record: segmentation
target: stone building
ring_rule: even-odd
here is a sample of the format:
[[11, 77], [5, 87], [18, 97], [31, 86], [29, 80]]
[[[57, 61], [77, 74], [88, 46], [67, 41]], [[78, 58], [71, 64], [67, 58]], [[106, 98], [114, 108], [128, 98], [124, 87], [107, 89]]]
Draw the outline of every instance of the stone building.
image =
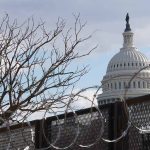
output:
[[104, 75], [102, 82], [102, 94], [98, 95], [98, 104], [101, 105], [114, 102], [120, 99], [126, 99], [140, 96], [149, 94], [150, 92], [150, 68], [148, 67], [150, 63], [147, 57], [142, 53], [134, 46], [133, 37], [134, 33], [132, 31], [130, 27], [128, 14], [127, 13], [126, 20], [126, 27], [123, 33], [123, 46], [117, 54], [115, 54], [109, 62], [107, 68], [106, 75]]

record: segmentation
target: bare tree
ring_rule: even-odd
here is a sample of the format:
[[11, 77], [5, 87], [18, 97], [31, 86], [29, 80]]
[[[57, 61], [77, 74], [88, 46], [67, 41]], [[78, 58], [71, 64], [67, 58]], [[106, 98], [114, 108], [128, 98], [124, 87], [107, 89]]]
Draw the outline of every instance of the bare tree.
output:
[[[80, 44], [89, 39], [91, 35], [87, 37], [81, 38], [81, 33], [85, 26], [85, 24], [80, 23], [80, 16], [75, 17], [75, 22], [73, 28], [66, 29], [66, 24], [64, 20], [58, 19], [54, 30], [48, 31], [43, 22], [39, 23], [36, 26], [34, 19], [30, 18], [26, 22], [19, 26], [15, 19], [12, 23], [8, 15], [6, 15], [1, 22], [0, 27], [0, 107], [1, 111], [0, 114], [1, 119], [11, 119], [14, 113], [19, 112], [34, 112], [48, 108], [55, 107], [54, 103], [55, 104], [62, 102], [63, 106], [62, 105], [59, 107], [63, 107], [71, 102], [67, 100], [72, 98], [72, 91], [74, 87], [76, 82], [87, 72], [87, 67], [79, 68], [71, 68], [71, 63], [76, 63], [80, 58], [90, 54], [90, 53], [95, 47], [91, 49], [85, 54], [80, 54], [78, 50]], [[58, 42], [60, 42], [60, 47], [58, 47]]]

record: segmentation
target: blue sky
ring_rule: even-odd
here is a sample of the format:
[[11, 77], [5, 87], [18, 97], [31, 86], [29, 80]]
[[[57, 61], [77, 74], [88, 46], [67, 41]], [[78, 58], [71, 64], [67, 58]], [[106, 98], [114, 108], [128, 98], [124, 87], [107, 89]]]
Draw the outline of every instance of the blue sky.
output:
[[[150, 1], [148, 0], [143, 1], [139, 0], [77, 0], [0, 0], [0, 17], [2, 17], [5, 13], [9, 14], [12, 19], [16, 18], [20, 21], [23, 21], [29, 17], [34, 16], [37, 20], [41, 18], [46, 21], [47, 25], [53, 26], [59, 16], [66, 20], [68, 24], [72, 24], [73, 20], [73, 13], [76, 14], [80, 13], [82, 20], [87, 22], [85, 34], [94, 32], [92, 39], [90, 39], [88, 44], [93, 45], [98, 44], [98, 48], [89, 56], [81, 61], [81, 65], [84, 64], [90, 64], [90, 71], [82, 80], [78, 85], [78, 89], [79, 88], [92, 85], [99, 84], [102, 78], [106, 71], [107, 65], [112, 56], [122, 47], [122, 33], [125, 27], [125, 16], [128, 11], [130, 15], [130, 21], [132, 30], [135, 34], [135, 44], [137, 48], [144, 53], [150, 58], [150, 11], [149, 7], [150, 5]], [[85, 52], [86, 50], [86, 44], [85, 47]]]

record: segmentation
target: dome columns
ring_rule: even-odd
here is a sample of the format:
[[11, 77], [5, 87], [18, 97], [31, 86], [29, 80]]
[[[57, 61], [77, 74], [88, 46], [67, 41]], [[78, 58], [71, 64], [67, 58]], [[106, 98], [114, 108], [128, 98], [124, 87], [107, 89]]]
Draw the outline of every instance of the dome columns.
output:
[[124, 39], [123, 44], [123, 48], [126, 48], [133, 47], [133, 33], [129, 31], [130, 32], [124, 32], [123, 35], [123, 41]]

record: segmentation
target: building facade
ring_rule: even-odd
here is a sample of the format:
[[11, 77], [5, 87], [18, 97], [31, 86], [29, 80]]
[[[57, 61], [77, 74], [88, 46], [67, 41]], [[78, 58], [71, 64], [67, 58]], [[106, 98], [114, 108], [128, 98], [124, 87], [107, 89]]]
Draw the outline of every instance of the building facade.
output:
[[109, 61], [106, 73], [103, 78], [102, 83], [102, 94], [98, 95], [98, 104], [101, 105], [109, 103], [114, 103], [115, 101], [122, 100], [126, 100], [126, 99], [140, 96], [149, 94], [150, 92], [150, 70], [149, 65], [150, 67], [150, 62], [146, 56], [142, 53], [134, 46], [133, 37], [134, 33], [132, 31], [130, 27], [129, 20], [129, 16], [127, 13], [126, 20], [126, 27], [123, 33], [123, 46], [118, 53], [114, 55], [110, 61]]

